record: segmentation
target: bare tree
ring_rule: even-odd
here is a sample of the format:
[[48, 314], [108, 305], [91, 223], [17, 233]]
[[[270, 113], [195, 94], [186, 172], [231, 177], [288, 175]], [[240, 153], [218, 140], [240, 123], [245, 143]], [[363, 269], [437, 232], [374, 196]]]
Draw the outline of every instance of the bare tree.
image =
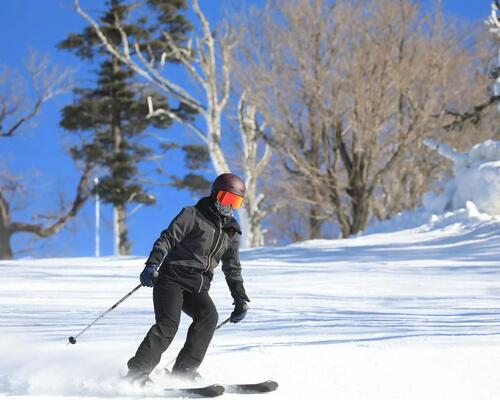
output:
[[46, 238], [55, 234], [61, 230], [69, 220], [75, 217], [84, 204], [90, 193], [88, 183], [90, 175], [92, 171], [92, 166], [87, 165], [84, 169], [77, 187], [75, 198], [70, 206], [64, 208], [50, 217], [54, 221], [44, 224], [40, 223], [22, 222], [14, 220], [11, 210], [12, 204], [15, 200], [21, 187], [17, 178], [4, 176], [0, 185], [0, 259], [10, 259], [15, 255], [11, 245], [11, 240], [13, 236], [19, 233], [27, 233], [35, 235], [40, 238]]
[[[372, 215], [386, 217], [402, 209], [397, 204], [414, 206], [429, 184], [437, 164], [424, 148], [422, 141], [427, 136], [434, 135], [444, 122], [436, 116], [450, 104], [463, 104], [462, 92], [471, 88], [470, 74], [473, 57], [461, 32], [447, 25], [439, 10], [424, 15], [417, 4], [408, 0], [353, 1], [294, 0], [265, 8], [245, 26], [249, 33], [242, 54], [242, 76], [245, 86], [252, 88], [259, 108], [272, 129], [269, 140], [279, 154], [286, 173], [282, 180], [289, 196], [309, 207], [309, 238], [321, 237], [321, 224], [328, 220], [336, 220], [344, 237], [357, 233], [364, 228]], [[400, 193], [408, 193], [403, 202], [399, 197]]]
[[257, 111], [255, 105], [247, 100], [247, 94], [244, 92], [240, 98], [238, 106], [238, 112], [239, 128], [243, 146], [243, 169], [246, 180], [247, 195], [244, 204], [244, 215], [240, 213], [240, 217], [246, 218], [248, 222], [248, 230], [243, 234], [247, 236], [244, 240], [248, 247], [256, 247], [264, 245], [264, 236], [262, 224], [264, 219], [271, 213], [278, 209], [278, 205], [269, 206], [264, 206], [265, 196], [263, 192], [258, 193], [257, 184], [258, 179], [263, 175], [272, 157], [272, 150], [268, 143], [263, 143], [264, 150], [261, 158], [259, 160], [259, 143], [261, 143], [265, 128], [264, 124], [259, 124], [257, 117]]
[[[72, 72], [69, 68], [63, 70], [52, 65], [46, 56], [39, 57], [35, 53], [31, 53], [27, 66], [31, 79], [34, 96], [30, 96], [24, 87], [21, 75], [17, 72], [4, 68], [0, 76], [0, 117], [1, 137], [15, 140], [15, 135], [30, 122], [33, 122], [45, 103], [59, 94], [69, 91], [71, 86], [69, 78]], [[19, 203], [20, 194], [23, 189], [20, 178], [3, 171], [0, 177], [0, 259], [11, 259], [14, 255], [11, 243], [12, 237], [19, 233], [25, 233], [32, 234], [40, 238], [46, 238], [53, 235], [62, 229], [68, 221], [75, 217], [84, 204], [89, 194], [88, 181], [92, 169], [92, 165], [85, 165], [78, 184], [75, 197], [71, 205], [64, 205], [57, 211], [49, 215], [39, 216], [35, 219], [44, 219], [49, 221], [44, 223], [16, 221], [15, 215], [19, 209], [26, 208], [30, 204], [22, 206]]]
[[[10, 137], [16, 134], [39, 114], [43, 105], [50, 100], [60, 94], [67, 92], [71, 89], [71, 83], [69, 78], [72, 73], [71, 69], [62, 69], [50, 64], [48, 57], [44, 55], [40, 56], [33, 52], [31, 52], [27, 62], [26, 67], [30, 75], [31, 85], [34, 96], [29, 96], [26, 92], [24, 81], [21, 75], [18, 71], [12, 70], [4, 66], [0, 68], [0, 137]], [[34, 100], [27, 100], [34, 97]]]
[[[198, 0], [192, 0], [193, 10], [200, 23], [201, 32], [194, 37], [187, 48], [180, 48], [168, 34], [164, 32], [165, 44], [165, 51], [159, 61], [149, 52], [143, 52], [138, 43], [130, 43], [121, 25], [114, 26], [121, 34], [121, 46], [115, 46], [95, 20], [79, 6], [79, 0], [74, 0], [74, 5], [77, 12], [90, 23], [107, 50], [115, 57], [135, 71], [140, 76], [153, 84], [166, 95], [174, 97], [194, 110], [202, 116], [206, 129], [201, 129], [193, 123], [179, 120], [176, 115], [154, 104], [150, 98], [148, 118], [164, 114], [189, 128], [202, 142], [208, 149], [214, 170], [219, 174], [231, 170], [223, 149], [222, 122], [222, 115], [230, 97], [231, 87], [231, 55], [237, 43], [237, 34], [233, 28], [216, 34], [199, 5]], [[162, 69], [162, 60], [168, 57], [179, 62], [201, 90], [202, 95], [198, 98], [186, 88], [169, 79]], [[260, 218], [258, 210], [247, 214], [247, 207], [240, 211], [243, 231], [249, 232], [248, 218]], [[246, 201], [252, 203], [253, 209], [261, 203], [250, 198], [251, 192]], [[246, 176], [246, 181], [252, 186], [253, 178]]]
[[257, 11], [249, 17], [245, 27], [247, 34], [244, 39], [238, 70], [242, 84], [254, 93], [257, 106], [270, 126], [273, 134], [266, 137], [276, 150], [287, 176], [278, 181], [283, 185], [283, 192], [288, 193], [289, 197], [299, 201], [308, 208], [309, 238], [321, 238], [321, 225], [328, 217], [317, 206], [321, 201], [322, 194], [318, 177], [315, 171], [320, 171], [322, 162], [321, 151], [323, 122], [331, 120], [333, 114], [327, 107], [332, 98], [329, 81], [332, 59], [323, 45], [330, 40], [336, 40], [332, 31], [332, 9], [323, 2], [294, 1], [280, 4], [278, 8], [269, 5], [263, 10]]

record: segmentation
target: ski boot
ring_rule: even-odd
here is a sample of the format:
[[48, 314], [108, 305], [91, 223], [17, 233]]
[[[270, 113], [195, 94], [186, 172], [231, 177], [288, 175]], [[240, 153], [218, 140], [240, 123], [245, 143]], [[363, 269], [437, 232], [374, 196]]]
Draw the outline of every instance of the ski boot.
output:
[[142, 387], [153, 384], [154, 382], [149, 378], [149, 374], [142, 372], [131, 370], [129, 370], [127, 374], [122, 378], [126, 381], [135, 386], [139, 386]]
[[[202, 380], [203, 379], [201, 375], [197, 370], [189, 369], [174, 369], [170, 372], [170, 376], [184, 380], [193, 382]], [[168, 371], [166, 368], [166, 372], [168, 373]]]

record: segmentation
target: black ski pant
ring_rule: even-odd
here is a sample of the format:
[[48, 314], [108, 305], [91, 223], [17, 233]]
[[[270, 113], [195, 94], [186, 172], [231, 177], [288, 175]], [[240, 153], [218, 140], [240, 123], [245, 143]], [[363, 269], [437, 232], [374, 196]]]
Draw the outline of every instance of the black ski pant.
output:
[[[172, 371], [181, 372], [195, 371], [202, 362], [213, 336], [218, 320], [217, 310], [207, 290], [203, 289], [198, 292], [177, 279], [171, 279], [166, 273], [161, 273], [153, 289], [153, 298], [156, 323], [150, 329], [137, 350], [136, 354], [128, 362], [128, 367], [131, 372], [139, 374], [149, 374], [160, 361], [162, 354], [168, 347], [176, 334], [179, 324], [182, 311], [193, 319], [188, 331], [186, 341], [178, 356]], [[199, 273], [197, 278], [193, 274], [193, 279], [200, 280]]]

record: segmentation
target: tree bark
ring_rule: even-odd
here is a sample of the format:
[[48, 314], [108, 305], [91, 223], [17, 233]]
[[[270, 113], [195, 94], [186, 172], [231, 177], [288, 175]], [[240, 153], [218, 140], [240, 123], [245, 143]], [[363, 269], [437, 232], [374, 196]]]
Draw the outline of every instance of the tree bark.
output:
[[318, 208], [317, 204], [315, 204], [310, 207], [309, 216], [309, 239], [319, 239], [322, 237], [321, 232], [322, 225], [322, 221], [320, 218], [320, 210], [318, 210]]
[[9, 207], [8, 203], [4, 197], [0, 191], [0, 259], [13, 259], [13, 253], [10, 242], [11, 238], [11, 233], [9, 229], [10, 221], [10, 214]]
[[5, 260], [9, 260], [13, 258], [13, 253], [10, 242], [11, 238], [10, 234], [5, 229], [1, 228], [0, 229], [0, 259]]
[[128, 232], [126, 224], [126, 208], [124, 204], [115, 205], [117, 214], [118, 234], [118, 242], [119, 254], [123, 256], [130, 255], [131, 248], [131, 244], [128, 238]]
[[370, 213], [370, 197], [366, 195], [362, 194], [353, 198], [352, 199], [352, 223], [350, 227], [349, 235], [353, 235], [363, 230], [367, 225]]
[[265, 208], [263, 205], [265, 197], [263, 193], [258, 193], [257, 182], [259, 178], [263, 175], [271, 159], [272, 153], [271, 147], [266, 143], [264, 143], [263, 156], [259, 159], [258, 155], [259, 143], [263, 136], [262, 126], [260, 126], [257, 120], [257, 110], [253, 103], [247, 101], [245, 91], [239, 100], [238, 111], [239, 127], [243, 150], [243, 171], [246, 178], [246, 194], [243, 208], [239, 210], [240, 220], [243, 226], [248, 227], [244, 231], [242, 241], [243, 247], [259, 247], [264, 245], [264, 236], [262, 224], [265, 217], [271, 212], [271, 208]]

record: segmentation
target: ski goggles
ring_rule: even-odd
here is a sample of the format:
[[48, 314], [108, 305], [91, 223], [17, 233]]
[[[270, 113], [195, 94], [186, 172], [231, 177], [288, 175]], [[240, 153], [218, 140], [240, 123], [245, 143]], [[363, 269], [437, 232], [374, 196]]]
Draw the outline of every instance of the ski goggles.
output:
[[219, 191], [216, 198], [223, 206], [231, 205], [233, 209], [236, 209], [240, 207], [243, 201], [243, 197], [242, 197], [231, 192], [225, 191]]

